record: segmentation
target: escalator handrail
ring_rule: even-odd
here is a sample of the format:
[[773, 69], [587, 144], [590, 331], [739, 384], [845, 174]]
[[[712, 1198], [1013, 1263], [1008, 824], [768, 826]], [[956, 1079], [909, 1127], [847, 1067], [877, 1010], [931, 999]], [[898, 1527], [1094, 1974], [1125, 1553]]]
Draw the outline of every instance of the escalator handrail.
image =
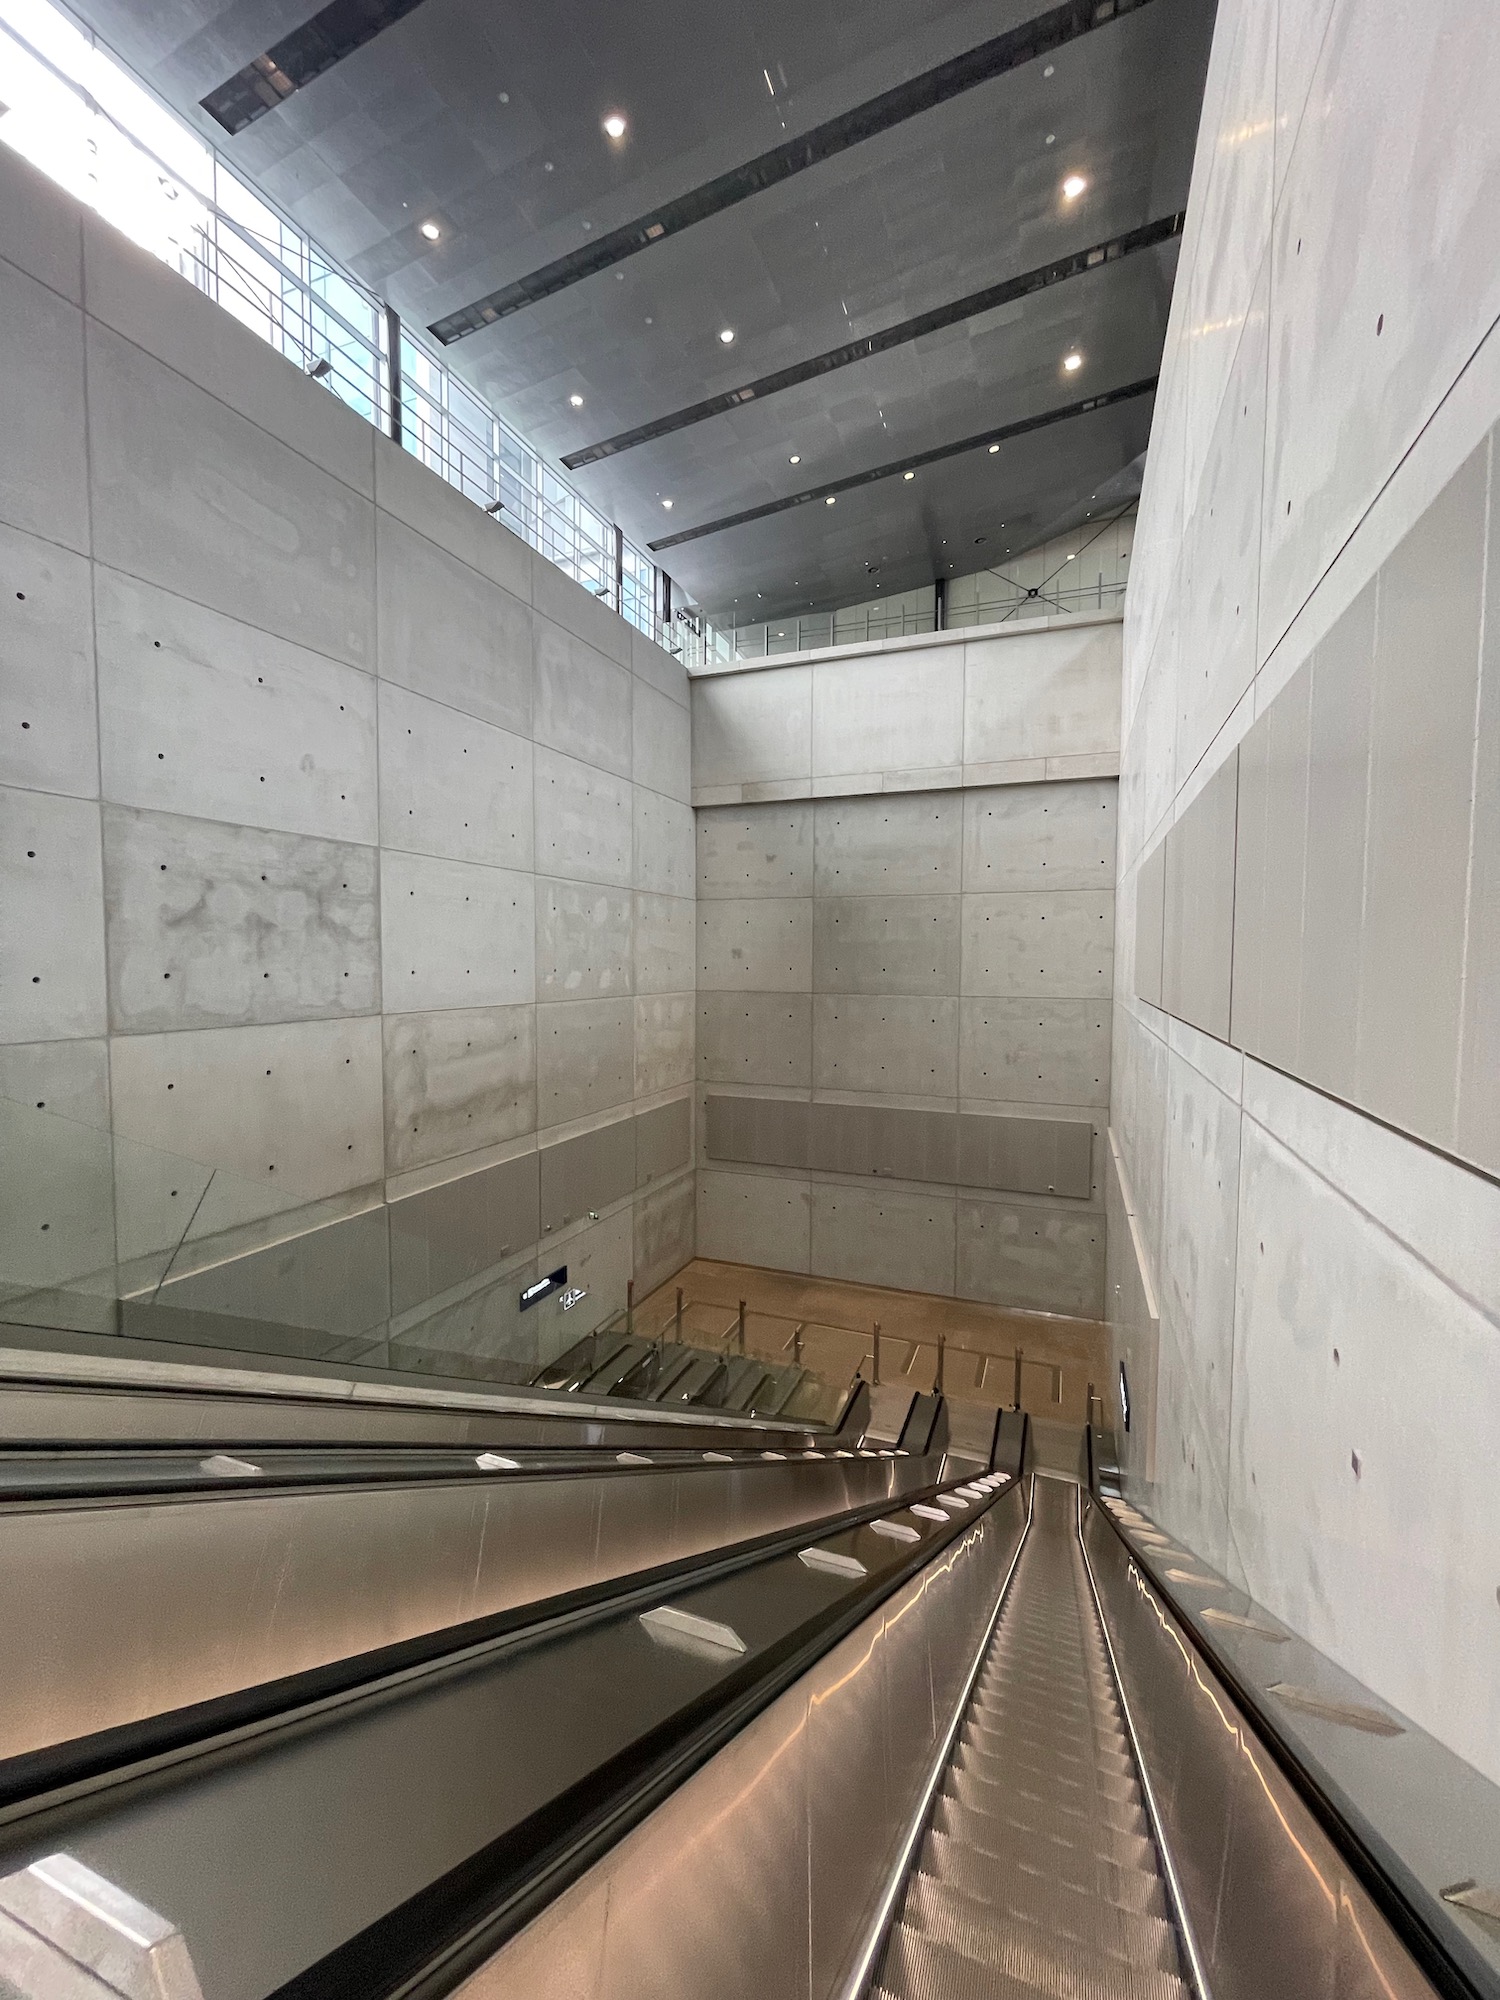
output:
[[1163, 1578], [1155, 1561], [1135, 1544], [1127, 1529], [1101, 1501], [1095, 1438], [1091, 1424], [1086, 1427], [1091, 1500], [1189, 1643], [1221, 1685], [1427, 1980], [1445, 2000], [1500, 2000], [1500, 1976], [1456, 1926], [1437, 1911], [1438, 1925], [1423, 1912], [1436, 1899], [1353, 1800], [1286, 1729], [1253, 1686]]

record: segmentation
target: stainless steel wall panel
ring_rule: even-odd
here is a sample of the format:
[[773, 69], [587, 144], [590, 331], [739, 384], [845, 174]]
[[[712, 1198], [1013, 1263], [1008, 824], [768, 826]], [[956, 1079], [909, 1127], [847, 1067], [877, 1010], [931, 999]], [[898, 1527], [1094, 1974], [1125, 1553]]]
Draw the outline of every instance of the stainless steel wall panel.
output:
[[392, 1313], [399, 1314], [516, 1254], [539, 1237], [538, 1188], [538, 1155], [529, 1153], [390, 1203]]
[[1260, 1047], [1263, 989], [1266, 973], [1267, 822], [1268, 775], [1272, 746], [1272, 717], [1269, 709], [1252, 726], [1240, 744], [1237, 812], [1230, 1038], [1236, 1046], [1256, 1052]]
[[1494, 1054], [1500, 1047], [1500, 509], [1492, 464], [1484, 635], [1474, 781], [1475, 806], [1470, 858], [1463, 1037], [1460, 1055], [1456, 1142], [1459, 1152], [1500, 1174], [1500, 1065]]
[[1357, 1099], [1380, 1116], [1443, 1146], [1453, 1139], [1461, 1000], [1489, 446], [1485, 441], [1406, 536], [1380, 573], [1371, 728], [1370, 782], [1355, 1081]]
[[636, 1121], [628, 1115], [580, 1136], [540, 1149], [540, 1229], [549, 1232], [620, 1200], [632, 1192], [636, 1184]]
[[807, 1725], [811, 1994], [831, 1994], [871, 1892], [871, 1857], [884, 1854], [896, 1838], [899, 1799], [893, 1798], [887, 1764], [888, 1740], [882, 1728], [887, 1711], [886, 1682], [889, 1645], [882, 1616], [870, 1618], [822, 1660], [809, 1678]]
[[1162, 966], [1166, 856], [1165, 843], [1161, 841], [1139, 864], [1136, 883], [1135, 986], [1138, 997], [1158, 1006], [1162, 1004]]
[[706, 1100], [706, 1150], [709, 1157], [735, 1163], [785, 1167], [805, 1171], [809, 1160], [809, 1106], [805, 1101], [774, 1098], [709, 1096]]
[[1317, 648], [1312, 664], [1309, 796], [1302, 956], [1298, 1072], [1321, 1088], [1346, 1097], [1353, 1091], [1357, 1025], [1359, 940], [1363, 905], [1370, 720], [1377, 590], [1373, 581], [1351, 604]]
[[1268, 712], [1272, 734], [1266, 771], [1265, 868], [1258, 1054], [1266, 1061], [1293, 1072], [1298, 1065], [1308, 821], [1309, 752], [1312, 670], [1305, 664], [1281, 691]]
[[964, 1114], [958, 1118], [957, 1180], [959, 1185], [1087, 1199], [1092, 1191], [1093, 1124], [1090, 1120], [1032, 1119], [1004, 1115]]
[[653, 1179], [660, 1179], [688, 1165], [692, 1157], [692, 1100], [685, 1097], [635, 1116], [636, 1186], [644, 1186]]

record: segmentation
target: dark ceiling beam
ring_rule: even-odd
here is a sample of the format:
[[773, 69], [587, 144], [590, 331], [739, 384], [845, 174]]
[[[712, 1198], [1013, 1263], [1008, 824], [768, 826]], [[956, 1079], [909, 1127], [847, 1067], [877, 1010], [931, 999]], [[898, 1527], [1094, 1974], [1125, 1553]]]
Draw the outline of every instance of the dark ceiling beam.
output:
[[1050, 53], [1145, 5], [1150, 0], [1065, 0], [1042, 14], [896, 86], [672, 200], [431, 324], [428, 331], [445, 346], [611, 267], [688, 228], [955, 97]]
[[647, 547], [654, 554], [822, 500], [826, 502], [850, 491], [978, 449], [998, 445], [1022, 435], [1153, 393], [1159, 379], [1155, 375], [1065, 406], [1029, 416], [957, 441], [925, 450], [838, 480], [648, 542]]
[[233, 137], [294, 93], [415, 10], [422, 0], [331, 0], [329, 4], [200, 100], [201, 107]]
[[988, 312], [1180, 236], [1186, 211], [1178, 212], [916, 316], [884, 330], [847, 343], [564, 456], [560, 463], [574, 471], [724, 414]]

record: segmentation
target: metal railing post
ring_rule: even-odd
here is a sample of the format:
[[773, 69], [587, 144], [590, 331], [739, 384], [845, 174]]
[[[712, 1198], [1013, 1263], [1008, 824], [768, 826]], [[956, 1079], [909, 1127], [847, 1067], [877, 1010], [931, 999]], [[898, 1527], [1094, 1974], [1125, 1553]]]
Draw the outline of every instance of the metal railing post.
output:
[[937, 1338], [937, 1359], [934, 1390], [940, 1393], [944, 1391], [945, 1381], [945, 1362], [946, 1334], [940, 1332]]
[[1014, 1370], [1014, 1385], [1013, 1406], [1018, 1412], [1022, 1406], [1022, 1378], [1023, 1352], [1018, 1345], [1015, 1355]]
[[675, 1336], [678, 1344], [682, 1344], [683, 1334], [684, 1296], [683, 1288], [679, 1287], [676, 1292], [675, 1321]]
[[628, 1335], [633, 1335], [634, 1327], [633, 1323], [634, 1307], [634, 1280], [632, 1277], [627, 1283], [626, 1330]]
[[793, 1339], [793, 1352], [794, 1364], [799, 1367], [802, 1365], [802, 1339], [804, 1323], [798, 1322], [794, 1324]]
[[746, 1351], [746, 1301], [742, 1299], [739, 1303], [738, 1312], [738, 1351], [740, 1355], [744, 1355]]
[[873, 1385], [880, 1386], [881, 1378], [880, 1368], [881, 1358], [881, 1326], [879, 1322], [874, 1322], [873, 1326], [872, 1361]]

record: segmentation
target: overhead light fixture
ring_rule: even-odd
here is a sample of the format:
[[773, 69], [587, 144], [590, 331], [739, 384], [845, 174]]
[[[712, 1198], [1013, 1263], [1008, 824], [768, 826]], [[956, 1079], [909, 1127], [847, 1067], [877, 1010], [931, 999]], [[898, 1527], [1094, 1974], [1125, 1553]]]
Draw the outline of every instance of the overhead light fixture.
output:
[[830, 507], [834, 506], [836, 503], [836, 497], [831, 495], [826, 497], [825, 504]]
[[584, 399], [581, 394], [574, 393], [569, 396], [570, 405], [576, 409], [583, 407]]
[[624, 137], [627, 129], [627, 122], [624, 116], [616, 111], [606, 116], [603, 122], [603, 130], [610, 139], [617, 141]]
[[789, 459], [789, 463], [795, 466], [801, 463], [800, 455], [796, 454], [792, 454]]
[[1085, 177], [1075, 173], [1067, 176], [1062, 184], [1062, 191], [1064, 198], [1070, 201], [1077, 199], [1088, 188], [1088, 183]]
[[735, 338], [735, 333], [734, 329], [726, 327], [719, 332], [719, 339], [722, 344], [727, 345], [732, 344]]
[[669, 498], [662, 499], [662, 505], [665, 510], [671, 511], [673, 507], [673, 500]]
[[904, 475], [905, 480], [910, 481], [914, 479], [916, 473], [912, 470], [907, 470]]
[[991, 455], [997, 454], [1000, 448], [998, 443], [992, 443], [988, 448]]
[[1075, 350], [1064, 356], [1063, 367], [1065, 371], [1070, 373], [1075, 372], [1082, 366], [1083, 358], [1080, 352]]
[[428, 219], [420, 225], [420, 234], [431, 243], [439, 240], [441, 235], [440, 225], [436, 221]]

